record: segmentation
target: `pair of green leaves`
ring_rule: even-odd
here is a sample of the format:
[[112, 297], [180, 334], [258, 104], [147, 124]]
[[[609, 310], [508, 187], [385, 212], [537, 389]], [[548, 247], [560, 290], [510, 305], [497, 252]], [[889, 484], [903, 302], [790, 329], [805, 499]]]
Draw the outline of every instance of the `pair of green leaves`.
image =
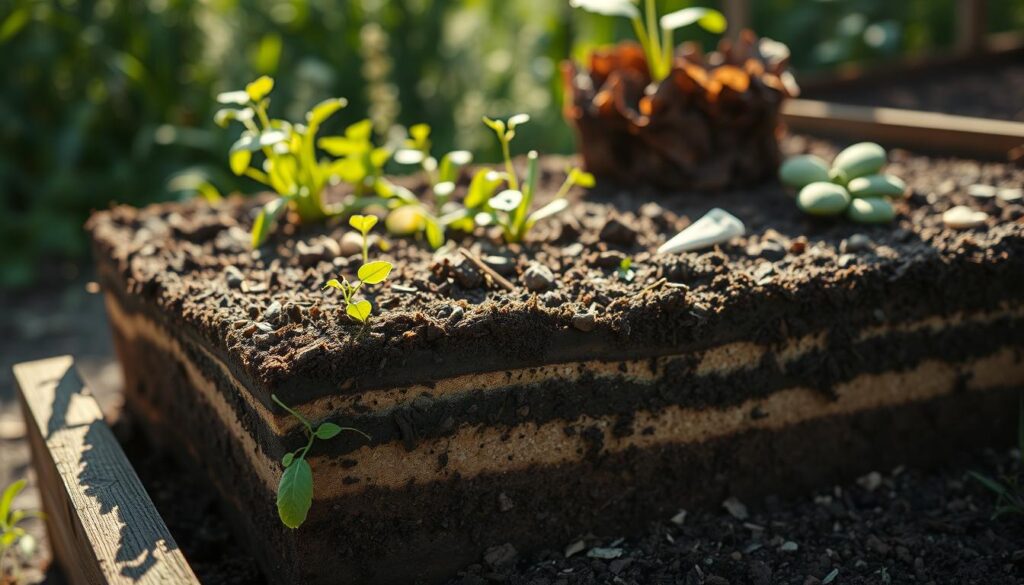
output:
[[312, 469], [306, 458], [315, 441], [332, 439], [344, 431], [350, 431], [361, 435], [369, 441], [370, 437], [357, 429], [349, 427], [342, 427], [332, 422], [323, 422], [316, 426], [300, 414], [283, 403], [276, 395], [272, 395], [272, 400], [303, 424], [307, 437], [307, 445], [286, 454], [281, 458], [284, 471], [279, 482], [276, 504], [280, 519], [286, 527], [296, 529], [304, 523], [311, 507], [314, 487]]
[[692, 7], [679, 10], [657, 18], [655, 0], [645, 0], [645, 14], [643, 16], [633, 0], [570, 0], [570, 6], [590, 12], [607, 16], [627, 17], [632, 22], [634, 30], [645, 52], [652, 79], [659, 81], [666, 78], [671, 70], [675, 45], [673, 36], [675, 30], [696, 24], [711, 33], [720, 34], [727, 28], [727, 20], [721, 12], [713, 9], [701, 7]]
[[363, 263], [357, 271], [358, 280], [350, 283], [344, 276], [341, 280], [331, 279], [325, 284], [324, 288], [332, 288], [340, 291], [346, 307], [346, 314], [355, 321], [365, 324], [372, 311], [372, 304], [367, 300], [355, 296], [364, 285], [376, 285], [385, 281], [393, 268], [392, 263], [385, 261], [368, 261], [368, 237], [369, 233], [379, 220], [376, 216], [368, 215], [354, 215], [349, 218], [349, 225], [362, 234], [362, 245]]
[[[10, 484], [0, 496], [0, 562], [6, 556], [6, 552], [16, 544], [20, 545], [24, 553], [30, 554], [35, 547], [35, 539], [18, 525], [27, 518], [41, 516], [36, 512], [13, 509], [13, 500], [27, 485], [27, 481], [23, 479]], [[4, 567], [0, 567], [1, 572]]]

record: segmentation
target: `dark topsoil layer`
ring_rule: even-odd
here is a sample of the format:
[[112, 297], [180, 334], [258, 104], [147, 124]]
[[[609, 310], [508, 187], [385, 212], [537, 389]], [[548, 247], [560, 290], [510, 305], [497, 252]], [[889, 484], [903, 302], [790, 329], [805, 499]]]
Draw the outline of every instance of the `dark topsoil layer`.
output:
[[[508, 546], [492, 548], [474, 565], [451, 581], [451, 585], [506, 583], [514, 585], [653, 584], [717, 585], [926, 583], [975, 584], [1016, 583], [1024, 581], [1024, 524], [1014, 515], [991, 521], [996, 498], [967, 475], [968, 470], [983, 470], [994, 476], [1020, 469], [1015, 457], [979, 452], [970, 462], [931, 472], [897, 469], [883, 475], [869, 474], [854, 484], [836, 487], [803, 500], [787, 501], [776, 498], [746, 502], [748, 517], [743, 517], [743, 506], [730, 505], [717, 512], [700, 512], [652, 523], [643, 538], [609, 541], [586, 538], [565, 545], [579, 550], [567, 559], [562, 549], [521, 556]], [[129, 456], [185, 556], [205, 585], [265, 585], [253, 558], [234, 540], [209, 486], [181, 467], [174, 459], [149, 448], [140, 435], [124, 443]]]
[[[347, 391], [422, 382], [447, 375], [593, 357], [626, 358], [705, 347], [737, 339], [775, 340], [836, 326], [845, 318], [851, 328], [872, 322], [905, 320], [962, 309], [988, 309], [1004, 299], [1017, 299], [1024, 280], [1024, 204], [972, 197], [966, 192], [973, 183], [1013, 189], [1024, 185], [1024, 169], [1004, 164], [924, 157], [893, 150], [887, 171], [903, 177], [913, 190], [891, 225], [865, 226], [842, 220], [818, 220], [799, 213], [790, 195], [777, 185], [728, 193], [631, 193], [607, 185], [594, 190], [567, 212], [534, 228], [527, 245], [504, 245], [493, 235], [458, 242], [506, 273], [516, 288], [510, 293], [491, 286], [453, 250], [438, 256], [416, 240], [391, 238], [388, 252], [373, 249], [372, 257], [391, 260], [396, 268], [388, 282], [369, 291], [376, 312], [365, 330], [347, 318], [336, 294], [319, 290], [328, 278], [356, 273], [359, 256], [336, 256], [338, 240], [349, 228], [339, 220], [325, 225], [285, 226], [262, 250], [250, 252], [248, 232], [256, 201], [234, 199], [218, 210], [199, 202], [155, 206], [139, 211], [121, 206], [90, 221], [101, 265], [110, 257], [115, 262], [103, 277], [108, 289], [131, 292], [146, 304], [159, 306], [172, 326], [178, 318], [205, 339], [241, 379], [261, 384], [293, 404], [336, 390], [341, 381], [353, 379]], [[729, 210], [747, 223], [748, 235], [713, 250], [683, 254], [654, 255], [657, 246], [715, 206]], [[940, 213], [959, 203], [990, 213], [987, 227], [960, 232], [943, 228]], [[546, 292], [527, 290], [525, 270], [534, 262], [546, 265], [555, 277]], [[789, 153], [811, 151], [831, 158], [837, 146], [794, 136], [783, 143]], [[561, 183], [564, 158], [545, 159], [541, 201]], [[615, 276], [618, 257], [632, 256], [635, 278], [629, 283]], [[597, 315], [591, 332], [574, 329], [573, 317], [591, 310]], [[856, 233], [867, 236], [873, 244], [856, 250], [847, 240]], [[267, 314], [274, 300], [284, 305], [279, 315]], [[231, 280], [231, 265], [240, 269], [242, 280]]]
[[983, 63], [979, 58], [961, 65], [927, 67], [897, 75], [881, 75], [879, 79], [844, 82], [818, 90], [810, 88], [801, 97], [859, 105], [889, 107], [1024, 122], [1024, 49], [1003, 55], [984, 57]]

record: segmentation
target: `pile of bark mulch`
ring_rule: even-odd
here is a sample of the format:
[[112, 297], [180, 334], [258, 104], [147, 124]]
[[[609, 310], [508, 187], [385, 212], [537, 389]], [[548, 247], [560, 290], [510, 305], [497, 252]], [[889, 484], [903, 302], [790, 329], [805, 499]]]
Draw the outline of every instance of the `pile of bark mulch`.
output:
[[[844, 486], [837, 486], [794, 502], [775, 498], [746, 502], [729, 500], [718, 510], [686, 512], [683, 497], [679, 514], [650, 525], [647, 534], [639, 538], [598, 538], [586, 535], [556, 550], [520, 555], [510, 544], [491, 548], [478, 563], [451, 580], [449, 585], [571, 585], [598, 584], [631, 585], [848, 584], [927, 583], [987, 584], [1024, 581], [1024, 519], [1011, 515], [992, 520], [996, 497], [967, 474], [974, 469], [995, 477], [1020, 473], [1019, 453], [984, 453], [944, 469], [928, 471], [899, 468], [883, 473], [874, 472]], [[170, 530], [204, 585], [267, 585], [253, 559], [232, 534], [217, 505], [213, 488], [169, 457], [150, 449], [141, 436], [122, 425], [118, 430], [129, 457]], [[614, 535], [614, 526], [603, 531]]]

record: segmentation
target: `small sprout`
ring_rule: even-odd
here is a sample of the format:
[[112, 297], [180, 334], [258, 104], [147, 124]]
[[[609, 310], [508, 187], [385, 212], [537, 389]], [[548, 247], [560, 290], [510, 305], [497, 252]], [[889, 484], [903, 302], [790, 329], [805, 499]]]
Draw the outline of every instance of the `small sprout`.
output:
[[30, 517], [43, 517], [40, 512], [13, 509], [13, 500], [27, 485], [26, 480], [19, 480], [7, 486], [0, 497], [0, 576], [6, 574], [4, 566], [10, 554], [21, 556], [14, 559], [15, 582], [17, 582], [17, 572], [22, 562], [33, 554], [36, 546], [35, 540], [20, 524]]
[[[567, 209], [569, 204], [565, 197], [573, 186], [589, 188], [596, 184], [593, 175], [577, 168], [568, 168], [566, 178], [551, 202], [531, 213], [530, 209], [538, 187], [538, 154], [535, 150], [528, 153], [527, 175], [522, 183], [517, 178], [510, 154], [510, 143], [515, 134], [515, 128], [530, 120], [527, 114], [519, 114], [509, 118], [508, 123], [484, 117], [483, 122], [494, 130], [502, 147], [506, 171], [503, 175], [499, 173], [484, 174], [480, 172], [474, 177], [465, 201], [466, 208], [475, 215], [477, 225], [488, 225], [495, 223], [502, 227], [505, 240], [510, 243], [522, 241], [526, 234], [537, 222]], [[503, 180], [508, 184], [508, 189], [493, 194]], [[479, 203], [486, 195], [486, 206]]]
[[632, 267], [632, 259], [629, 257], [625, 257], [620, 262], [617, 272], [618, 277], [625, 282], [632, 282], [635, 277], [635, 273]]
[[363, 254], [363, 263], [357, 272], [358, 280], [350, 283], [347, 279], [331, 279], [324, 285], [323, 289], [332, 288], [340, 291], [346, 308], [346, 314], [355, 321], [365, 324], [372, 312], [372, 304], [367, 300], [355, 296], [364, 285], [375, 285], [384, 283], [394, 266], [390, 262], [382, 261], [368, 261], [368, 234], [378, 221], [376, 216], [353, 215], [349, 220], [349, 224], [362, 234]]
[[313, 479], [312, 470], [306, 458], [316, 439], [329, 440], [344, 431], [354, 432], [364, 437], [368, 442], [372, 439], [365, 433], [352, 427], [343, 427], [331, 422], [325, 422], [315, 425], [300, 414], [283, 403], [277, 396], [272, 394], [272, 400], [300, 422], [308, 439], [306, 445], [293, 452], [286, 453], [282, 458], [282, 465], [285, 469], [278, 486], [277, 505], [279, 516], [284, 525], [292, 529], [299, 528], [305, 521], [312, 504], [313, 488]]
[[294, 210], [302, 222], [318, 221], [331, 213], [323, 205], [322, 192], [336, 172], [337, 162], [319, 160], [316, 152], [317, 134], [323, 122], [348, 104], [342, 97], [324, 100], [312, 108], [306, 115], [306, 124], [293, 124], [288, 121], [270, 118], [268, 112], [274, 80], [266, 75], [248, 84], [244, 90], [222, 93], [217, 96], [217, 102], [241, 108], [230, 107], [219, 110], [213, 118], [219, 126], [225, 127], [234, 122], [241, 123], [245, 129], [229, 150], [229, 166], [234, 174], [248, 177], [274, 190], [279, 196], [265, 205], [253, 225], [252, 242], [253, 248], [261, 246], [273, 230], [276, 222], [288, 208]]
[[674, 30], [695, 24], [712, 33], [717, 34], [723, 33], [727, 26], [726, 18], [722, 13], [714, 9], [699, 7], [691, 7], [667, 14], [658, 19], [654, 0], [645, 0], [645, 8], [643, 16], [632, 0], [570, 0], [570, 6], [601, 15], [629, 18], [645, 53], [651, 76], [656, 82], [666, 78], [671, 71], [675, 45], [673, 36]]

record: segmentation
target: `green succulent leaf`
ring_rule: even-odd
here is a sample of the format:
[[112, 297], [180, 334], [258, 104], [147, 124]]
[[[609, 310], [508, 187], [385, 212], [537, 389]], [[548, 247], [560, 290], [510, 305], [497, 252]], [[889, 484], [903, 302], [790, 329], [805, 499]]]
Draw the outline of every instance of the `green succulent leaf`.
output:
[[372, 306], [370, 302], [366, 300], [359, 300], [346, 306], [346, 312], [351, 318], [363, 324], [372, 312]]
[[361, 266], [358, 271], [359, 280], [367, 284], [378, 284], [382, 282], [387, 278], [394, 266], [389, 262], [383, 261], [371, 261]]
[[312, 471], [306, 459], [300, 458], [287, 467], [282, 475], [278, 488], [277, 505], [279, 516], [285, 526], [294, 529], [299, 527], [306, 519], [312, 503], [313, 489]]
[[335, 423], [325, 422], [317, 427], [315, 434], [318, 439], [327, 440], [332, 438], [339, 434], [343, 429]]

